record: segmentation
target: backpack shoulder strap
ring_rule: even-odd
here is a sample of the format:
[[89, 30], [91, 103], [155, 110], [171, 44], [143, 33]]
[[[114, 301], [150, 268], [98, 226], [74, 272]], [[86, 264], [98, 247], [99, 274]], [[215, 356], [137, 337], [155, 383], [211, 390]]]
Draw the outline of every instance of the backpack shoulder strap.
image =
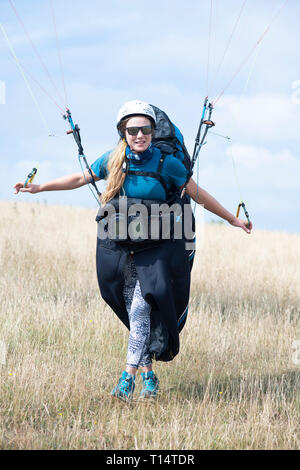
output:
[[130, 175], [145, 176], [151, 177], [156, 179], [160, 182], [164, 189], [167, 196], [169, 191], [163, 178], [161, 175], [163, 164], [167, 155], [168, 154], [160, 151], [161, 155], [158, 163], [157, 170], [153, 172], [137, 170], [128, 170], [126, 173]]

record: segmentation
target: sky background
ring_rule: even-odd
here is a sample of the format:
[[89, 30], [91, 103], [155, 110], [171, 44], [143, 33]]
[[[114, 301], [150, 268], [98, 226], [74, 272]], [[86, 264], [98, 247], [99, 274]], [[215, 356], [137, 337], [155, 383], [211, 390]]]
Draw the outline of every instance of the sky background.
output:
[[[212, 131], [231, 138], [229, 140], [211, 133], [200, 153], [198, 169], [199, 184], [234, 214], [239, 200], [243, 198], [256, 228], [300, 233], [300, 158], [299, 154], [300, 134], [300, 1], [290, 0], [273, 20], [284, 0], [214, 0], [210, 23], [211, 0], [158, 0], [136, 2], [89, 0], [53, 0], [68, 102], [74, 121], [80, 125], [83, 145], [89, 164], [117, 144], [118, 138], [115, 127], [118, 110], [127, 100], [140, 99], [151, 103], [164, 110], [183, 133], [187, 148], [192, 152], [205, 96], [213, 100], [225, 89], [224, 93], [216, 103], [213, 116], [216, 126]], [[65, 192], [13, 195], [14, 182], [23, 181], [32, 167], [38, 165], [37, 183], [79, 171], [77, 148], [72, 136], [66, 136], [67, 124], [62, 118], [62, 113], [48, 96], [29, 78], [31, 86], [44, 118], [39, 113], [4, 39], [0, 33], [0, 150], [2, 183], [0, 187], [0, 200], [40, 202], [97, 208], [97, 204], [87, 187]], [[48, 0], [14, 0], [14, 4], [29, 32], [36, 49], [46, 65], [59, 92], [52, 85], [12, 9], [8, 0], [0, 0], [0, 19], [21, 63], [63, 109], [65, 104], [63, 83], [60, 70], [50, 4]], [[251, 56], [248, 55], [272, 21], [271, 27]], [[205, 220], [219, 220], [206, 211]], [[244, 61], [244, 66], [232, 81], [233, 76]], [[224, 57], [225, 46], [231, 38], [230, 46]], [[243, 5], [240, 21], [236, 23]], [[49, 130], [56, 137], [48, 137]]]

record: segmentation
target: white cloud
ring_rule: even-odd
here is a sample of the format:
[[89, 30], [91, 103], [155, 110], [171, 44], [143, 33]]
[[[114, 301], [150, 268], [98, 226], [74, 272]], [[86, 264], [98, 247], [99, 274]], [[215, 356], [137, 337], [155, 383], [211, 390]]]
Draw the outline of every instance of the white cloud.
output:
[[259, 185], [263, 184], [267, 187], [271, 187], [281, 189], [300, 189], [300, 159], [296, 158], [289, 150], [285, 149], [273, 152], [266, 148], [247, 145], [235, 144], [227, 149], [226, 154], [235, 161], [237, 165], [241, 170], [243, 174], [247, 174], [250, 179], [254, 181], [254, 185]]
[[216, 109], [215, 114], [218, 118], [218, 124], [233, 136], [231, 137], [240, 136], [250, 139], [254, 142], [260, 141], [273, 143], [279, 141], [292, 139], [298, 141], [300, 140], [299, 127], [300, 129], [300, 106], [294, 103], [292, 97], [292, 87], [290, 95], [274, 94], [262, 94], [242, 97], [229, 95], [224, 96], [220, 101]]

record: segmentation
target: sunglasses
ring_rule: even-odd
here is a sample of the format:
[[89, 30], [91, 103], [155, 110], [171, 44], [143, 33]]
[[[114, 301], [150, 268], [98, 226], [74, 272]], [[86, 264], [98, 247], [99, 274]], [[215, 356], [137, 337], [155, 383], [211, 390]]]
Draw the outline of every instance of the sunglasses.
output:
[[141, 126], [127, 127], [126, 130], [130, 136], [137, 136], [140, 130], [141, 130], [143, 135], [148, 135], [152, 133], [152, 126], [150, 125], [144, 125], [146, 126]]

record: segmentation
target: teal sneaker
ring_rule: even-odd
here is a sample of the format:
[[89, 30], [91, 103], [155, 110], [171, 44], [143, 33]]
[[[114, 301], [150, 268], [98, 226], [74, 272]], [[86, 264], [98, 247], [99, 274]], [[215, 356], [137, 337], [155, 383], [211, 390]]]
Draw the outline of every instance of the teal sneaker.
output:
[[155, 398], [157, 395], [159, 388], [159, 381], [157, 377], [155, 375], [153, 371], [148, 371], [150, 372], [141, 373], [142, 378], [143, 382], [143, 386], [142, 390], [140, 394], [140, 398]]
[[116, 397], [124, 401], [130, 401], [132, 397], [135, 387], [135, 376], [124, 371], [122, 374], [121, 378], [119, 380], [118, 384], [112, 391], [112, 396]]

